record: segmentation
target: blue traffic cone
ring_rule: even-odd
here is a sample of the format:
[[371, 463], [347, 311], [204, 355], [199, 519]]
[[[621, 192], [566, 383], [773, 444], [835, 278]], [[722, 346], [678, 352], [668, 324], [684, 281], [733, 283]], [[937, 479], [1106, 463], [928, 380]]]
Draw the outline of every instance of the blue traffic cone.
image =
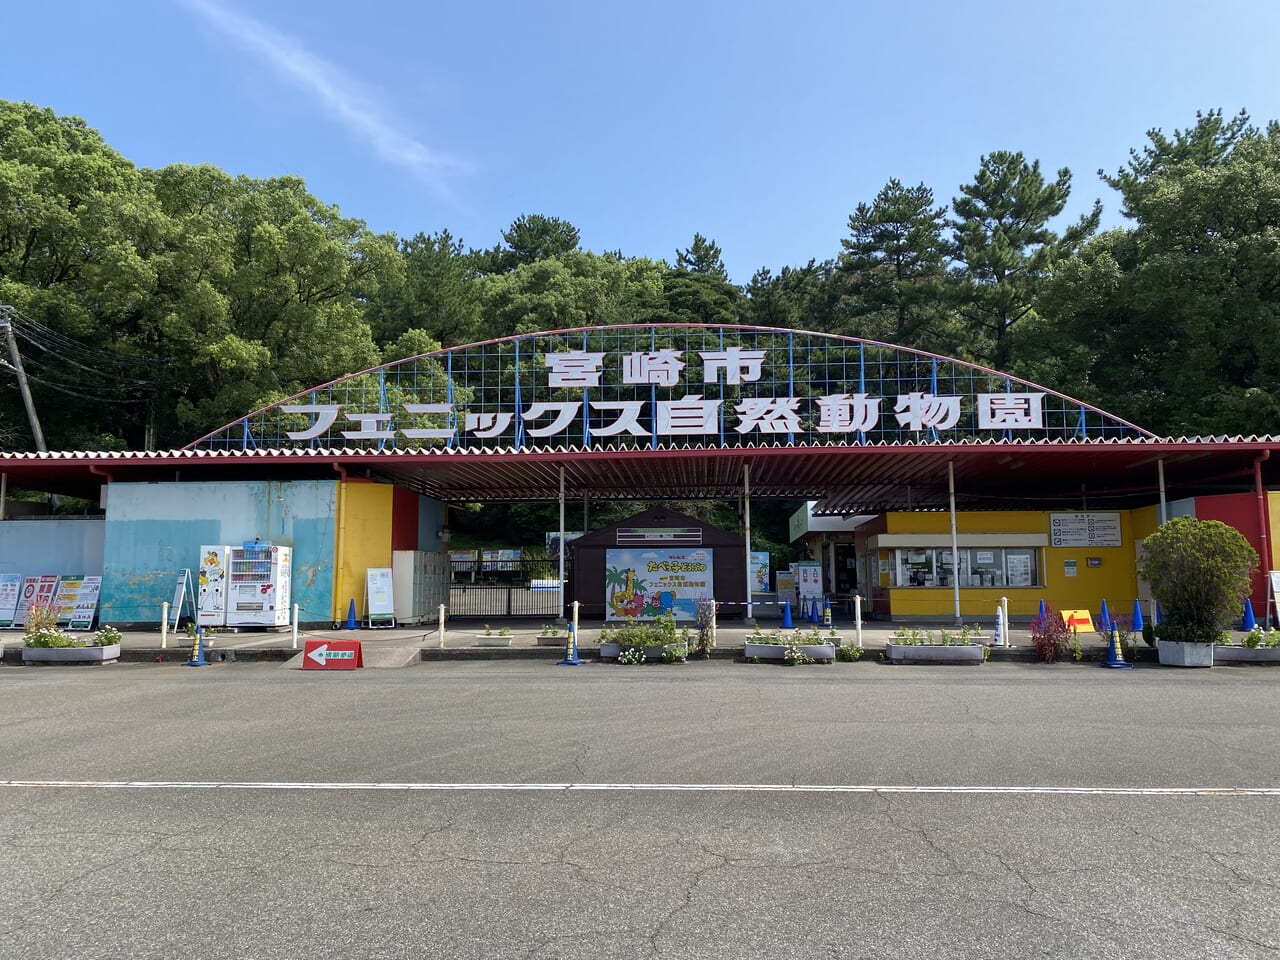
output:
[[194, 667], [209, 665], [204, 656], [203, 643], [202, 628], [197, 627], [195, 643], [192, 651], [191, 660], [181, 665]]
[[1244, 602], [1244, 608], [1242, 628], [1245, 632], [1252, 631], [1257, 626], [1254, 612], [1251, 603], [1251, 599], [1247, 598]]
[[582, 664], [578, 656], [576, 635], [572, 621], [568, 626], [568, 635], [565, 658], [560, 661], [555, 665], [572, 665], [577, 666]]
[[816, 598], [812, 600], [810, 609], [811, 611], [810, 622], [816, 624], [821, 623], [821, 612], [820, 601]]
[[1121, 669], [1131, 669], [1132, 665], [1128, 664], [1123, 657], [1118, 631], [1113, 623], [1110, 630], [1110, 642], [1107, 656], [1101, 665], [1105, 667]]
[[1141, 609], [1140, 601], [1135, 599], [1131, 628], [1136, 633], [1141, 634], [1145, 625]]
[[1104, 632], [1110, 633], [1113, 626], [1105, 597], [1101, 602], [1100, 621], [1099, 625]]
[[351, 599], [350, 601], [348, 614], [344, 629], [349, 630], [354, 630], [358, 629], [354, 599]]
[[1158, 625], [1162, 623], [1162, 613], [1158, 601], [1157, 601], [1154, 608], [1155, 612], [1154, 619], [1155, 624]]
[[784, 600], [782, 614], [782, 621], [781, 625], [782, 629], [793, 629], [792, 615], [789, 600]]
[[1046, 604], [1044, 599], [1040, 599], [1039, 604], [1038, 618], [1042, 623], [1046, 618]]

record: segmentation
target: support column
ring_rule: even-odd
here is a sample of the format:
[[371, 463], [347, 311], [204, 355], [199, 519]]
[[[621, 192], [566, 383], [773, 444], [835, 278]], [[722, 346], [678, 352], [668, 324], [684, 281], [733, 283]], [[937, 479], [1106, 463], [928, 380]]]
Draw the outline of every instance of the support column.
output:
[[[582, 531], [584, 535], [590, 530], [589, 511], [589, 497], [584, 491], [582, 505], [583, 510], [582, 517]], [[562, 550], [564, 549], [562, 544]]]
[[952, 565], [952, 574], [955, 622], [958, 627], [962, 624], [959, 581], [958, 542], [954, 472], [954, 461], [948, 461], [948, 480]]
[[1167, 522], [1168, 517], [1167, 512], [1166, 495], [1164, 471], [1164, 458], [1162, 457], [1157, 460], [1158, 476], [1159, 498], [1159, 522], [1161, 525]]
[[7, 473], [0, 473], [0, 521], [6, 520], [7, 484]]
[[[1270, 457], [1270, 450], [1265, 450], [1254, 461], [1254, 477], [1260, 535], [1262, 548], [1261, 565], [1263, 575], [1267, 581], [1264, 591], [1264, 602], [1266, 610], [1264, 618], [1264, 628], [1270, 629], [1271, 598], [1270, 575], [1272, 568], [1272, 562], [1268, 523], [1268, 514], [1266, 493], [1262, 480], [1261, 463]], [[0, 511], [0, 520], [3, 515]], [[4, 503], [0, 498], [0, 504]]]
[[563, 464], [559, 468], [559, 537], [557, 594], [560, 599], [560, 608], [558, 620], [563, 621], [566, 597], [565, 582], [565, 473]]
[[744, 462], [743, 469], [743, 515], [745, 551], [746, 589], [746, 621], [750, 624], [753, 620], [752, 592], [753, 580], [751, 558], [750, 503], [750, 478], [749, 463]]
[[41, 452], [47, 451], [45, 440], [38, 418], [13, 330], [8, 307], [0, 306], [0, 327], [5, 333], [11, 358], [15, 371], [21, 395], [25, 405], [36, 449]]

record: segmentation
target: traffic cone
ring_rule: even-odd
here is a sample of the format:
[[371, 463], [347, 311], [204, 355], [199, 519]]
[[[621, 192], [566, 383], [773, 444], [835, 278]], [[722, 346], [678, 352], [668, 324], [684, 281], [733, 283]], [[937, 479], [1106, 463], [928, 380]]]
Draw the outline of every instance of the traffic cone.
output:
[[833, 622], [829, 599], [824, 598], [823, 618], [822, 622], [824, 627], [829, 628], [833, 628]]
[[1136, 634], [1141, 634], [1145, 625], [1141, 609], [1140, 601], [1135, 599], [1131, 628]]
[[814, 598], [811, 602], [810, 611], [811, 611], [810, 622], [816, 624], [821, 623], [820, 604], [818, 599]]
[[1251, 599], [1247, 598], [1244, 602], [1244, 608], [1242, 628], [1244, 632], [1252, 631], [1257, 626], [1254, 612], [1251, 603]]
[[1113, 623], [1110, 630], [1110, 642], [1107, 656], [1101, 665], [1105, 667], [1121, 669], [1131, 669], [1132, 665], [1128, 664], [1123, 657], [1118, 631]]
[[1154, 601], [1154, 622], [1157, 626], [1162, 623], [1162, 613], [1158, 601]]
[[352, 598], [350, 601], [348, 614], [344, 629], [349, 630], [355, 630], [359, 628], [356, 620], [356, 615], [354, 599]]
[[1100, 625], [1103, 631], [1109, 633], [1113, 626], [1105, 597], [1102, 601], [1100, 615]]
[[1043, 598], [1039, 602], [1038, 618], [1042, 623], [1046, 618], [1046, 604]]
[[568, 635], [565, 658], [560, 661], [555, 665], [571, 665], [575, 666], [582, 665], [578, 655], [576, 635], [572, 621], [568, 625]]
[[782, 621], [781, 625], [782, 629], [793, 629], [792, 615], [789, 600], [784, 600], [782, 614]]
[[204, 654], [202, 628], [197, 627], [195, 641], [190, 661], [181, 665], [191, 667], [204, 666], [208, 665]]
[[992, 646], [1000, 647], [1005, 646], [1005, 625], [1002, 605], [997, 604], [994, 636], [993, 637]]

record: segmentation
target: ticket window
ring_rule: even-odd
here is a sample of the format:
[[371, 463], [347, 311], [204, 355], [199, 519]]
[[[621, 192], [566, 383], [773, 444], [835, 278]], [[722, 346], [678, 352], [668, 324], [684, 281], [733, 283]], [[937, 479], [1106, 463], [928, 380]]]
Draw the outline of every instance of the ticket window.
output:
[[895, 551], [897, 559], [895, 585], [900, 587], [915, 586], [934, 586], [936, 582], [935, 551], [931, 549], [900, 549]]
[[1041, 585], [1039, 551], [1034, 548], [961, 548], [958, 553], [958, 571], [953, 570], [952, 551], [948, 548], [901, 548], [894, 551], [894, 587], [945, 587], [953, 585], [952, 576], [958, 572], [958, 584], [962, 587], [1028, 587]]

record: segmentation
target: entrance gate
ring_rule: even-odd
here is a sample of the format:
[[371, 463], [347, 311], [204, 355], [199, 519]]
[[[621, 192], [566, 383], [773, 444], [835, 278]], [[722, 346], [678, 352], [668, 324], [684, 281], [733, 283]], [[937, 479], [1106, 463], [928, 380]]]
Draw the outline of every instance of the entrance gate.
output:
[[562, 616], [561, 593], [558, 587], [558, 565], [549, 560], [512, 559], [482, 560], [453, 560], [448, 603], [449, 615], [454, 618], [517, 618], [521, 617], [554, 619]]

